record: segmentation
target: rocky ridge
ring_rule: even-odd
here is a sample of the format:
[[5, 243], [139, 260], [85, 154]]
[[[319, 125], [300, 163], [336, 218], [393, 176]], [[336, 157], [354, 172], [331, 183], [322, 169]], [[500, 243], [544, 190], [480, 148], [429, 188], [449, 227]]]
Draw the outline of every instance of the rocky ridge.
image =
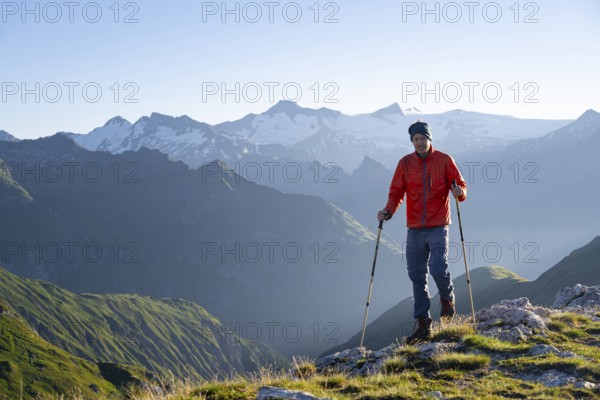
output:
[[[351, 377], [367, 376], [380, 373], [387, 374], [409, 369], [416, 369], [425, 377], [441, 373], [448, 357], [483, 357], [483, 363], [470, 365], [457, 363], [453, 368], [466, 369], [475, 377], [482, 376], [495, 370], [512, 379], [542, 385], [547, 388], [566, 387], [585, 391], [579, 392], [578, 397], [592, 397], [600, 395], [600, 368], [595, 368], [600, 357], [600, 286], [589, 287], [579, 284], [559, 291], [552, 307], [533, 306], [526, 297], [502, 301], [486, 309], [481, 309], [476, 315], [477, 325], [473, 328], [466, 317], [445, 327], [437, 325], [431, 342], [410, 346], [400, 341], [378, 350], [355, 347], [294, 366], [290, 372], [290, 376], [303, 377], [309, 373], [326, 375], [341, 374]], [[297, 398], [310, 399], [311, 393], [288, 391], [281, 397], [277, 397], [275, 388], [269, 388], [269, 397], [258, 398]], [[428, 397], [445, 398], [442, 392], [435, 391], [421, 394]]]

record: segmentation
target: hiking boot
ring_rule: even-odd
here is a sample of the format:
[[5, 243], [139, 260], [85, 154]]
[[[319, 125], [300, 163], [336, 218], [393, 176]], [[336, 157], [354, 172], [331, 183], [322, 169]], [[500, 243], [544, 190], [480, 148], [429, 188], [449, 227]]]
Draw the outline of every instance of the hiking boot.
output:
[[410, 345], [410, 344], [414, 344], [422, 341], [426, 341], [430, 339], [432, 335], [431, 325], [432, 325], [432, 318], [419, 318], [415, 323], [415, 327], [412, 335], [407, 338], [406, 343]]
[[452, 319], [455, 313], [455, 305], [454, 300], [451, 300], [441, 299], [440, 318], [441, 319], [447, 321], [445, 322], [450, 322]]

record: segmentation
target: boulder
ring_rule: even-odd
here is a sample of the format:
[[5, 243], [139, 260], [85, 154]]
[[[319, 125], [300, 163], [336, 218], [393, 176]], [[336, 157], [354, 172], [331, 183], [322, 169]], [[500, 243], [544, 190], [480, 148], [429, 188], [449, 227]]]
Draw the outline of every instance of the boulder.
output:
[[600, 307], [600, 286], [594, 286], [590, 287], [578, 284], [572, 287], [568, 287], [564, 288], [557, 293], [556, 298], [553, 304], [553, 307], [559, 309], [574, 308], [587, 309], [591, 309]]
[[478, 322], [477, 329], [484, 335], [494, 337], [514, 343], [526, 341], [528, 337], [536, 333], [544, 334], [548, 329], [546, 325], [549, 316], [556, 311], [541, 307], [534, 307], [525, 296], [521, 298], [512, 300], [503, 300], [498, 304], [494, 304], [490, 308], [477, 311], [476, 318]]
[[311, 394], [306, 392], [289, 390], [281, 388], [274, 387], [268, 386], [261, 387], [257, 395], [256, 400], [289, 400], [327, 400], [329, 399], [320, 398], [316, 397]]

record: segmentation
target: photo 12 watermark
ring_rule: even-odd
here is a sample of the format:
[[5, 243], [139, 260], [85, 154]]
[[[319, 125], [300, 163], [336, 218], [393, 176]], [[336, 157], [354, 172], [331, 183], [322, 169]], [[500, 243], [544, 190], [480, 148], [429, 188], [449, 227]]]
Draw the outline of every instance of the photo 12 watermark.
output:
[[493, 81], [484, 82], [471, 81], [467, 82], [402, 82], [402, 100], [405, 104], [410, 101], [421, 101], [423, 104], [429, 101], [437, 103], [452, 103], [466, 102], [470, 103], [483, 102], [495, 104], [503, 100], [521, 104], [539, 103], [538, 94], [540, 90], [540, 86], [535, 82], [513, 82], [509, 85], [503, 84]]
[[45, 23], [50, 24], [67, 23], [71, 24], [80, 23], [97, 24], [106, 21], [117, 24], [136, 24], [140, 22], [139, 18], [140, 6], [138, 2], [77, 2], [73, 1], [59, 2], [24, 2], [2, 1], [0, 5], [0, 19], [4, 24], [11, 23]]
[[242, 339], [254, 343], [259, 342], [272, 344], [278, 342], [292, 343], [297, 343], [304, 339], [316, 344], [320, 343], [327, 344], [336, 344], [341, 341], [337, 336], [340, 330], [338, 324], [330, 321], [326, 322], [321, 322], [317, 321], [309, 324], [302, 324], [298, 322], [291, 321], [283, 322], [272, 321], [260, 322], [251, 322], [215, 323], [202, 321], [200, 325], [201, 332], [204, 332], [204, 337], [213, 337], [220, 343], [240, 343]]
[[227, 169], [221, 168], [214, 163], [207, 163], [202, 166], [200, 170], [202, 183], [217, 179], [225, 181], [234, 181], [238, 183], [244, 180], [254, 183], [265, 184], [281, 183], [294, 184], [303, 183], [310, 184], [336, 184], [340, 182], [341, 173], [339, 165], [333, 162], [327, 162], [323, 163], [316, 161], [310, 163], [267, 161], [258, 162], [251, 161], [247, 162], [238, 162], [227, 164]]
[[335, 82], [313, 82], [309, 84], [304, 84], [292, 81], [284, 82], [269, 81], [269, 82], [202, 82], [202, 103], [214, 102], [229, 103], [227, 102], [242, 103], [256, 103], [264, 101], [272, 104], [280, 100], [298, 103], [302, 100], [311, 101], [315, 103], [335, 104], [339, 102], [338, 95], [340, 91], [339, 85]]
[[[505, 183], [516, 184], [538, 184], [541, 180], [539, 163], [532, 161], [491, 161], [461, 161], [456, 164], [465, 182], [470, 183], [501, 184]], [[436, 184], [443, 184], [446, 174], [445, 166], [434, 166], [428, 168], [425, 178], [427, 185], [430, 187]], [[423, 179], [422, 175], [420, 171], [409, 171], [408, 176], [414, 179]]]
[[223, 23], [245, 23], [249, 24], [266, 23], [285, 23], [294, 24], [304, 21], [309, 21], [316, 24], [335, 24], [339, 23], [339, 15], [340, 7], [338, 2], [276, 2], [270, 1], [268, 2], [202, 2], [202, 23], [214, 22]]
[[439, 23], [445, 22], [449, 24], [486, 22], [485, 23], [495, 24], [504, 20], [519, 23], [530, 24], [539, 23], [538, 14], [540, 10], [539, 4], [535, 2], [515, 2], [503, 5], [497, 2], [477, 2], [473, 1], [463, 2], [414, 2], [402, 2], [402, 22]]
[[140, 168], [136, 162], [115, 162], [109, 165], [103, 165], [97, 162], [64, 161], [60, 162], [9, 162], [0, 162], [0, 182], [7, 183], [11, 180], [23, 185], [34, 184], [74, 184], [78, 183], [95, 184], [100, 182], [104, 183], [125, 184], [137, 184], [141, 181], [139, 176]]
[[540, 166], [537, 162], [531, 161], [523, 161], [505, 162], [489, 161], [485, 162], [475, 161], [464, 161], [457, 164], [463, 178], [467, 183], [482, 182], [493, 184], [501, 182], [520, 184], [536, 184], [540, 183]]
[[102, 84], [94, 81], [80, 82], [76, 81], [58, 82], [53, 81], [49, 82], [42, 82], [38, 81], [32, 82], [3, 81], [0, 85], [0, 99], [3, 104], [12, 103], [46, 103], [50, 104], [63, 103], [86, 103], [95, 104], [101, 102], [102, 100], [125, 104], [136, 104], [140, 102], [139, 98], [140, 86], [135, 82], [113, 82], [109, 84]]
[[305, 243], [294, 241], [281, 242], [277, 241], [250, 241], [246, 242], [236, 241], [229, 242], [221, 241], [209, 241], [200, 243], [201, 261], [205, 264], [227, 264], [231, 263], [240, 264], [298, 264], [302, 262], [318, 264], [336, 264], [340, 262], [339, 256], [340, 248], [338, 243], [332, 241], [321, 243], [317, 242]]
[[[502, 243], [495, 241], [482, 242], [476, 241], [465, 241], [464, 244], [467, 261], [471, 264], [482, 261], [489, 264], [495, 264], [503, 260], [509, 261], [515, 264], [536, 264], [540, 262], [537, 256], [540, 251], [540, 245], [535, 241], [529, 241]], [[440, 245], [440, 251], [432, 251], [431, 258], [444, 257], [448, 263], [457, 263], [463, 260], [463, 256], [461, 242], [456, 242], [450, 241], [448, 244], [448, 252], [444, 251], [444, 246]], [[402, 246], [402, 262], [407, 263], [407, 252], [411, 252], [411, 248], [417, 250], [413, 245], [403, 241]], [[429, 257], [429, 254], [424, 254], [423, 257]]]
[[140, 246], [135, 241], [103, 243], [91, 241], [84, 242], [76, 241], [37, 241], [33, 242], [17, 241], [5, 241], [0, 243], [0, 261], [5, 264], [10, 265], [22, 264], [29, 265], [51, 264], [72, 265], [82, 262], [93, 264], [97, 263], [134, 264], [140, 263]]

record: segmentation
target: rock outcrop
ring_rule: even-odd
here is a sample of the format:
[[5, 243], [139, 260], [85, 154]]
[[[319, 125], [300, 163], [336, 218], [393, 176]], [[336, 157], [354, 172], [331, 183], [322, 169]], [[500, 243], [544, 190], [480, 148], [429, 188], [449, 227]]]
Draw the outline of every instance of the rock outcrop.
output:
[[513, 343], [524, 341], [530, 336], [534, 334], [539, 334], [544, 335], [548, 329], [546, 325], [549, 316], [557, 311], [542, 307], [536, 307], [531, 304], [527, 298], [523, 297], [515, 300], [503, 300], [498, 304], [493, 305], [489, 308], [478, 311], [476, 315], [477, 325], [477, 329], [482, 335], [493, 337]]
[[553, 304], [553, 308], [560, 309], [583, 310], [588, 310], [598, 308], [600, 308], [600, 286], [596, 286], [590, 287], [578, 284], [571, 288], [567, 287], [559, 291]]
[[[413, 366], [420, 360], [431, 361], [430, 365], [435, 365], [435, 361], [438, 357], [452, 353], [488, 355], [492, 363], [486, 368], [498, 370], [517, 379], [539, 383], [547, 387], [557, 387], [570, 385], [574, 388], [594, 390], [600, 389], [600, 384], [589, 381], [590, 375], [579, 373], [574, 367], [536, 369], [535, 365], [524, 371], [512, 370], [508, 361], [522, 357], [530, 360], [565, 359], [565, 365], [576, 365], [568, 362], [593, 361], [584, 355], [579, 355], [572, 351], [560, 348], [561, 344], [547, 344], [553, 329], [557, 329], [552, 317], [559, 318], [567, 312], [583, 315], [587, 321], [600, 322], [600, 286], [589, 287], [580, 285], [569, 288], [564, 288], [557, 295], [552, 308], [533, 306], [526, 297], [512, 300], [505, 300], [477, 312], [475, 332], [482, 336], [495, 338], [510, 343], [505, 350], [483, 349], [469, 344], [465, 337], [452, 340], [443, 335], [428, 343], [423, 343], [408, 347], [396, 342], [378, 351], [355, 347], [317, 359], [314, 363], [317, 373], [340, 373], [350, 376], [361, 376], [378, 373], [386, 372], [386, 363], [393, 359], [406, 362], [408, 357], [412, 357], [407, 364]], [[600, 343], [600, 332], [590, 331], [597, 337], [591, 342]], [[432, 393], [423, 393], [430, 397]]]

